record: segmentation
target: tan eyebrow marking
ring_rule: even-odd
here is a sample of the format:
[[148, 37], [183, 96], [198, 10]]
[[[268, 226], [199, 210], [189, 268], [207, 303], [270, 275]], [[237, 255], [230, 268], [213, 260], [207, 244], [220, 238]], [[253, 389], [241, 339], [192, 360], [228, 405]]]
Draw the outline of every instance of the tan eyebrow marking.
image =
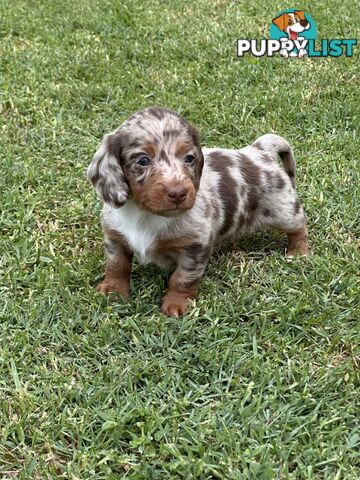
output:
[[137, 157], [142, 154], [147, 155], [151, 157], [155, 157], [157, 152], [157, 150], [153, 144], [147, 144], [139, 146], [139, 150], [133, 153], [129, 156], [130, 161], [131, 160]]
[[190, 150], [194, 148], [193, 145], [191, 145], [187, 143], [181, 142], [177, 142], [175, 149], [175, 155], [177, 156], [181, 156], [187, 154]]

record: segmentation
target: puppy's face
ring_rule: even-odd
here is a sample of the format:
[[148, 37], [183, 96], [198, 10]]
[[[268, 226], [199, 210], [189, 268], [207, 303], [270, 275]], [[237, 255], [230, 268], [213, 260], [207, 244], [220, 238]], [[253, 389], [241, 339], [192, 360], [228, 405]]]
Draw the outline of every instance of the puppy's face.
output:
[[[199, 185], [203, 164], [203, 157], [200, 146], [198, 133], [187, 121], [174, 112], [158, 107], [152, 107], [141, 111], [135, 114], [122, 124], [119, 129], [106, 137], [103, 142], [105, 150], [116, 159], [123, 178], [122, 184], [113, 185], [113, 188], [124, 189], [125, 182], [128, 196], [143, 209], [159, 215], [168, 216], [177, 215], [193, 207]], [[91, 164], [88, 171], [89, 179], [94, 183], [90, 172]]]
[[310, 25], [305, 16], [304, 11], [296, 11], [293, 13], [285, 13], [278, 17], [273, 19], [273, 23], [281, 30], [285, 31], [288, 35], [291, 40], [296, 40], [298, 33], [302, 32], [309, 29]]
[[136, 114], [121, 126], [122, 133], [128, 139], [121, 148], [121, 156], [125, 177], [129, 185], [130, 197], [142, 208], [161, 215], [171, 215], [180, 213], [193, 207], [196, 194], [199, 184], [203, 159], [196, 131], [183, 119], [173, 112], [153, 107]]

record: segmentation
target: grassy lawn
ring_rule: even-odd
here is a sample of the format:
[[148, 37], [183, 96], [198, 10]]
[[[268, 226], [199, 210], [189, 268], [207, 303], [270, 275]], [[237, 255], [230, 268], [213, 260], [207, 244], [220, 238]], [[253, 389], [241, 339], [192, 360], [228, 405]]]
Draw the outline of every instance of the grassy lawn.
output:
[[[270, 21], [285, 6], [308, 9], [317, 22], [319, 38], [355, 38], [359, 33], [360, 11], [351, 0], [304, 1], [293, 5], [282, 2], [206, 0], [38, 1], [0, 2], [1, 253], [0, 352], [0, 479], [261, 479], [360, 479], [359, 387], [357, 373], [359, 366], [359, 161], [360, 63], [357, 48], [354, 57], [300, 61], [235, 56], [237, 38], [268, 36]], [[131, 112], [154, 103], [176, 109], [199, 127], [205, 145], [239, 148], [270, 131], [284, 136], [293, 144], [298, 162], [298, 191], [307, 211], [312, 254], [309, 259], [284, 260], [285, 237], [271, 232], [251, 235], [219, 250], [212, 258], [197, 301], [182, 320], [163, 317], [159, 308], [169, 275], [153, 267], [135, 265], [132, 278], [133, 293], [129, 303], [108, 302], [93, 289], [105, 271], [99, 213], [102, 205], [84, 176], [86, 168], [104, 133], [118, 126]]]

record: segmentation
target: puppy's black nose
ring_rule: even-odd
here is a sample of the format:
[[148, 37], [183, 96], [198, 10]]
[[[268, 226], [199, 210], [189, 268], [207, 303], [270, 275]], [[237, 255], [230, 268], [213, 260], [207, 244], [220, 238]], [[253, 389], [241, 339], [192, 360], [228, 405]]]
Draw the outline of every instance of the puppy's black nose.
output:
[[179, 204], [185, 200], [187, 196], [188, 192], [187, 188], [180, 186], [176, 187], [171, 187], [167, 189], [167, 193], [170, 200], [175, 203]]
[[309, 22], [305, 19], [306, 20], [300, 20], [300, 25], [304, 27], [305, 27], [307, 26]]

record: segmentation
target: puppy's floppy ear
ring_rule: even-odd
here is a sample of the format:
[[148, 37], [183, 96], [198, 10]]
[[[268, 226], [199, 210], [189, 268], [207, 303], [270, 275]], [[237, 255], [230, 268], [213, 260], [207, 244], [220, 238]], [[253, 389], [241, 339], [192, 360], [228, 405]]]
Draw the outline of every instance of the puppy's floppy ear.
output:
[[301, 20], [306, 20], [304, 11], [295, 11], [294, 14], [297, 14]]
[[202, 152], [200, 139], [200, 135], [197, 129], [191, 125], [189, 125], [189, 131], [193, 141], [198, 151], [199, 156], [196, 168], [196, 175], [198, 184], [197, 187], [199, 186], [201, 176], [204, 163], [204, 157]]
[[104, 135], [101, 145], [95, 154], [87, 170], [87, 177], [103, 200], [105, 202], [116, 208], [121, 207], [127, 201], [129, 194], [128, 186], [126, 182], [123, 170], [120, 161], [120, 156], [115, 150], [113, 145], [118, 143], [116, 137], [114, 142], [113, 136], [118, 136], [118, 133]]
[[280, 30], [285, 31], [286, 26], [287, 26], [286, 22], [287, 18], [287, 14], [285, 13], [280, 16], [273, 19], [272, 22], [272, 23], [276, 25]]

